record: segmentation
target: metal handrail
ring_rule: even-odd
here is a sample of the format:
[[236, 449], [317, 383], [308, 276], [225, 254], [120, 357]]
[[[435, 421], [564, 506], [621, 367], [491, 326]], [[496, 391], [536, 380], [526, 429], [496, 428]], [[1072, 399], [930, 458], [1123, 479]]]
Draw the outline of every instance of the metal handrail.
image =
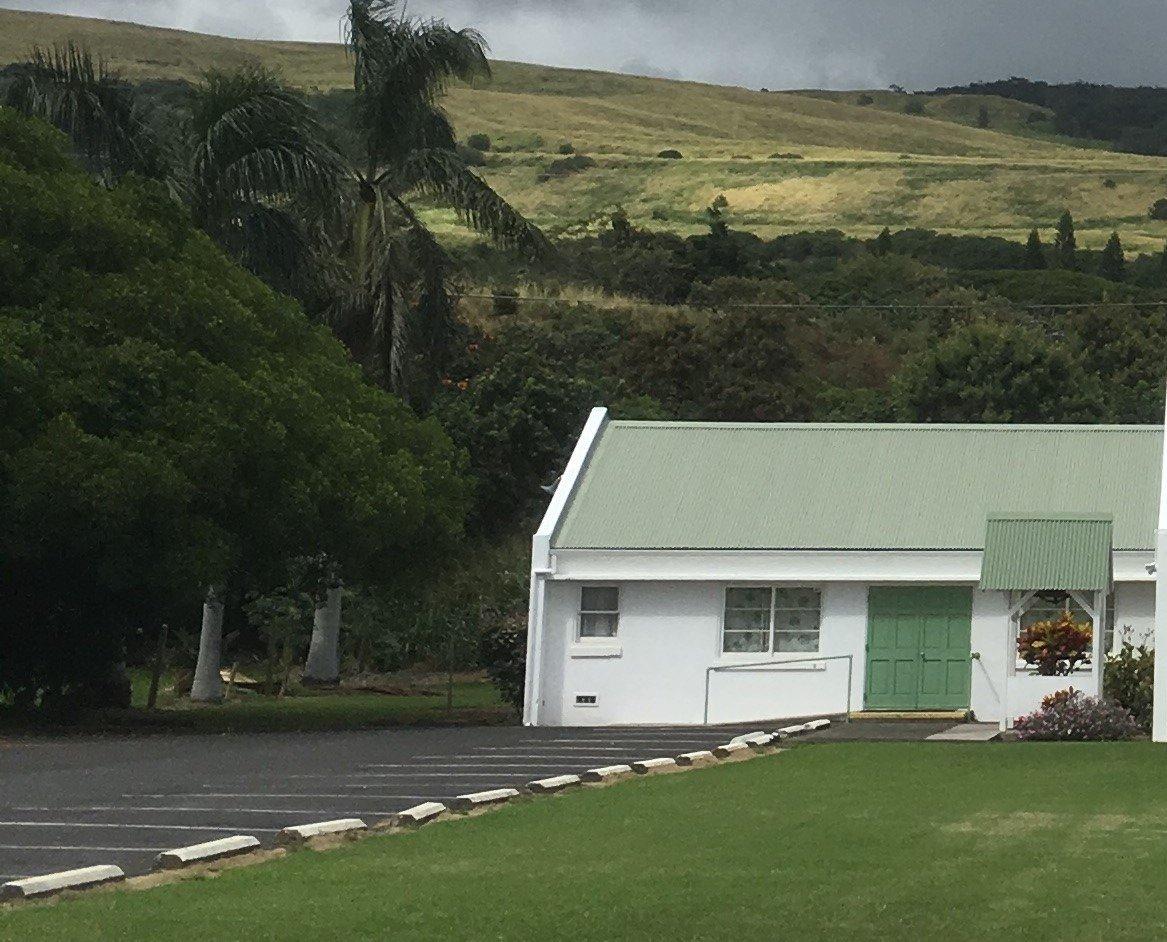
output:
[[782, 665], [845, 659], [848, 663], [846, 691], [846, 721], [850, 723], [852, 697], [853, 664], [854, 654], [838, 654], [836, 655], [808, 655], [802, 657], [754, 662], [713, 665], [706, 669], [705, 680], [703, 725], [709, 725], [710, 676], [715, 672], [724, 672], [763, 667], [777, 667]]

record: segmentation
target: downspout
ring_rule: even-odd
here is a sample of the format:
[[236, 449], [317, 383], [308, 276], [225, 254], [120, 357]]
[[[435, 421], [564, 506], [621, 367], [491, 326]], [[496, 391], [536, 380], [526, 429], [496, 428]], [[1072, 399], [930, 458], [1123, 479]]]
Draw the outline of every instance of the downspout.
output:
[[1156, 742], [1167, 742], [1167, 429], [1165, 429], [1163, 460], [1161, 467], [1160, 500], [1155, 549], [1155, 615], [1154, 640], [1155, 656], [1152, 725], [1152, 739]]
[[543, 628], [546, 592], [546, 577], [551, 573], [549, 545], [546, 539], [537, 534], [533, 539], [531, 577], [527, 639], [527, 654], [523, 725], [534, 726], [539, 724], [544, 638]]

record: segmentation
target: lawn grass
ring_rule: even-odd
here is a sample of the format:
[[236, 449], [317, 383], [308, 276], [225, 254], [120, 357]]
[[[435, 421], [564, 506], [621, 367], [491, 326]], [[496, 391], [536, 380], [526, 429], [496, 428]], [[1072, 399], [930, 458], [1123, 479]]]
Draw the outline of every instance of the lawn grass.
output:
[[[836, 227], [856, 236], [872, 236], [884, 227], [926, 227], [956, 234], [993, 234], [1020, 241], [1036, 226], [1050, 242], [1052, 225], [1067, 207], [1076, 217], [1079, 246], [1101, 247], [1116, 227], [1128, 251], [1158, 251], [1167, 237], [1167, 222], [1148, 219], [1147, 207], [1167, 191], [1167, 159], [1113, 153], [1048, 131], [1049, 120], [1031, 126], [1026, 117], [1043, 109], [990, 96], [926, 96], [926, 116], [904, 115], [905, 95], [871, 91], [872, 105], [858, 106], [858, 92], [772, 92], [510, 62], [495, 62], [493, 79], [454, 84], [443, 102], [460, 136], [484, 132], [495, 142], [483, 172], [492, 185], [537, 223], [555, 231], [622, 205], [633, 224], [687, 234], [704, 230], [702, 212], [719, 193], [727, 196], [730, 225], [768, 237], [791, 231]], [[33, 45], [80, 39], [132, 79], [196, 79], [205, 68], [263, 62], [313, 93], [351, 88], [351, 64], [338, 44], [247, 41], [82, 18], [0, 10], [0, 65], [23, 59]], [[598, 159], [598, 167], [560, 179], [539, 180], [563, 141]], [[447, 213], [427, 216], [443, 239], [465, 239], [467, 231]], [[982, 103], [991, 111], [993, 128], [974, 127]], [[664, 148], [678, 148], [685, 157], [677, 162], [655, 158]], [[779, 154], [797, 154], [800, 159], [770, 159]], [[653, 210], [663, 210], [667, 220], [653, 219]]]
[[300, 853], [275, 863], [223, 873], [218, 878], [140, 891], [99, 893], [77, 900], [0, 914], [0, 939], [226, 938], [481, 939], [573, 938], [772, 939], [978, 939], [1025, 936], [1030, 939], [1146, 939], [1167, 936], [1167, 913], [1155, 890], [1167, 864], [1167, 752], [1151, 743], [965, 745], [859, 743], [802, 746], [778, 756], [532, 801], [477, 818], [438, 824], [416, 833], [377, 837], [335, 851]]
[[156, 710], [144, 709], [148, 680], [142, 671], [132, 671], [134, 707], [127, 710], [101, 710], [76, 718], [57, 721], [38, 716], [16, 716], [0, 711], [0, 732], [30, 734], [180, 732], [203, 733], [284, 732], [338, 730], [401, 726], [491, 724], [515, 722], [514, 710], [502, 702], [495, 687], [486, 680], [464, 680], [454, 683], [453, 709], [447, 709], [445, 692], [420, 692], [413, 694], [389, 695], [368, 691], [330, 688], [319, 690], [298, 688], [284, 697], [241, 692], [222, 704], [193, 704], [189, 700], [163, 696]]

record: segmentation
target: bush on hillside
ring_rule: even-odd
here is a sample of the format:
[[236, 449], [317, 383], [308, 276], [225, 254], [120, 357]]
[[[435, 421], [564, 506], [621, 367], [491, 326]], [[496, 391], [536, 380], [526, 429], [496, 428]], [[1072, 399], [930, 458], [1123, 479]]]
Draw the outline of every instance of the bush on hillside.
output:
[[673, 149], [664, 149], [657, 154], [657, 158], [668, 159], [682, 159], [682, 154], [679, 150]]
[[1159, 198], [1149, 208], [1148, 212], [1149, 218], [1160, 221], [1167, 220], [1167, 198]]
[[905, 115], [920, 116], [926, 115], [926, 109], [923, 101], [918, 98], [911, 98], [905, 104], [903, 111]]
[[196, 624], [202, 595], [210, 583], [260, 591], [283, 582], [290, 560], [326, 554], [351, 579], [383, 580], [454, 540], [470, 501], [460, 455], [434, 421], [420, 422], [402, 402], [371, 386], [329, 331], [225, 257], [161, 188], [128, 178], [111, 190], [97, 185], [69, 160], [63, 135], [0, 107], [0, 464], [0, 608], [10, 629], [0, 632], [0, 696], [26, 707], [87, 698], [86, 691], [163, 623]]
[[486, 166], [487, 162], [486, 156], [481, 150], [473, 148], [463, 144], [457, 144], [455, 149], [457, 154], [467, 166], [474, 167]]
[[579, 173], [596, 166], [596, 161], [589, 156], [581, 154], [574, 154], [570, 156], [553, 160], [546, 171], [538, 176], [539, 182], [544, 182], [549, 179], [566, 177]]
[[1129, 711], [1109, 698], [1094, 698], [1072, 688], [1050, 694], [1043, 699], [1040, 709], [1016, 720], [1014, 729], [1022, 740], [1043, 741], [1105, 741], [1128, 740], [1140, 735], [1139, 725]]
[[558, 153], [565, 155], [570, 155], [575, 153], [575, 149], [572, 143], [565, 141], [558, 146]]
[[479, 132], [469, 135], [466, 140], [467, 146], [481, 152], [490, 151], [492, 144], [490, 137], [484, 133]]
[[874, 98], [870, 95], [865, 93], [858, 96], [855, 103], [860, 106], [871, 106], [874, 102]]

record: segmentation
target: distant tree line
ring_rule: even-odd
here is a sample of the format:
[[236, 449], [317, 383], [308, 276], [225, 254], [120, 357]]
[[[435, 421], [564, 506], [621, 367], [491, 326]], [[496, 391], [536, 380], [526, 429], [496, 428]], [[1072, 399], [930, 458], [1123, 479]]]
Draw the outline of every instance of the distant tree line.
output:
[[1056, 84], [1016, 77], [1008, 79], [937, 88], [928, 94], [956, 94], [995, 95], [1049, 109], [1054, 113], [1053, 129], [1062, 134], [1103, 141], [1120, 151], [1151, 155], [1167, 155], [1167, 88], [1147, 86], [1126, 87], [1080, 82]]

